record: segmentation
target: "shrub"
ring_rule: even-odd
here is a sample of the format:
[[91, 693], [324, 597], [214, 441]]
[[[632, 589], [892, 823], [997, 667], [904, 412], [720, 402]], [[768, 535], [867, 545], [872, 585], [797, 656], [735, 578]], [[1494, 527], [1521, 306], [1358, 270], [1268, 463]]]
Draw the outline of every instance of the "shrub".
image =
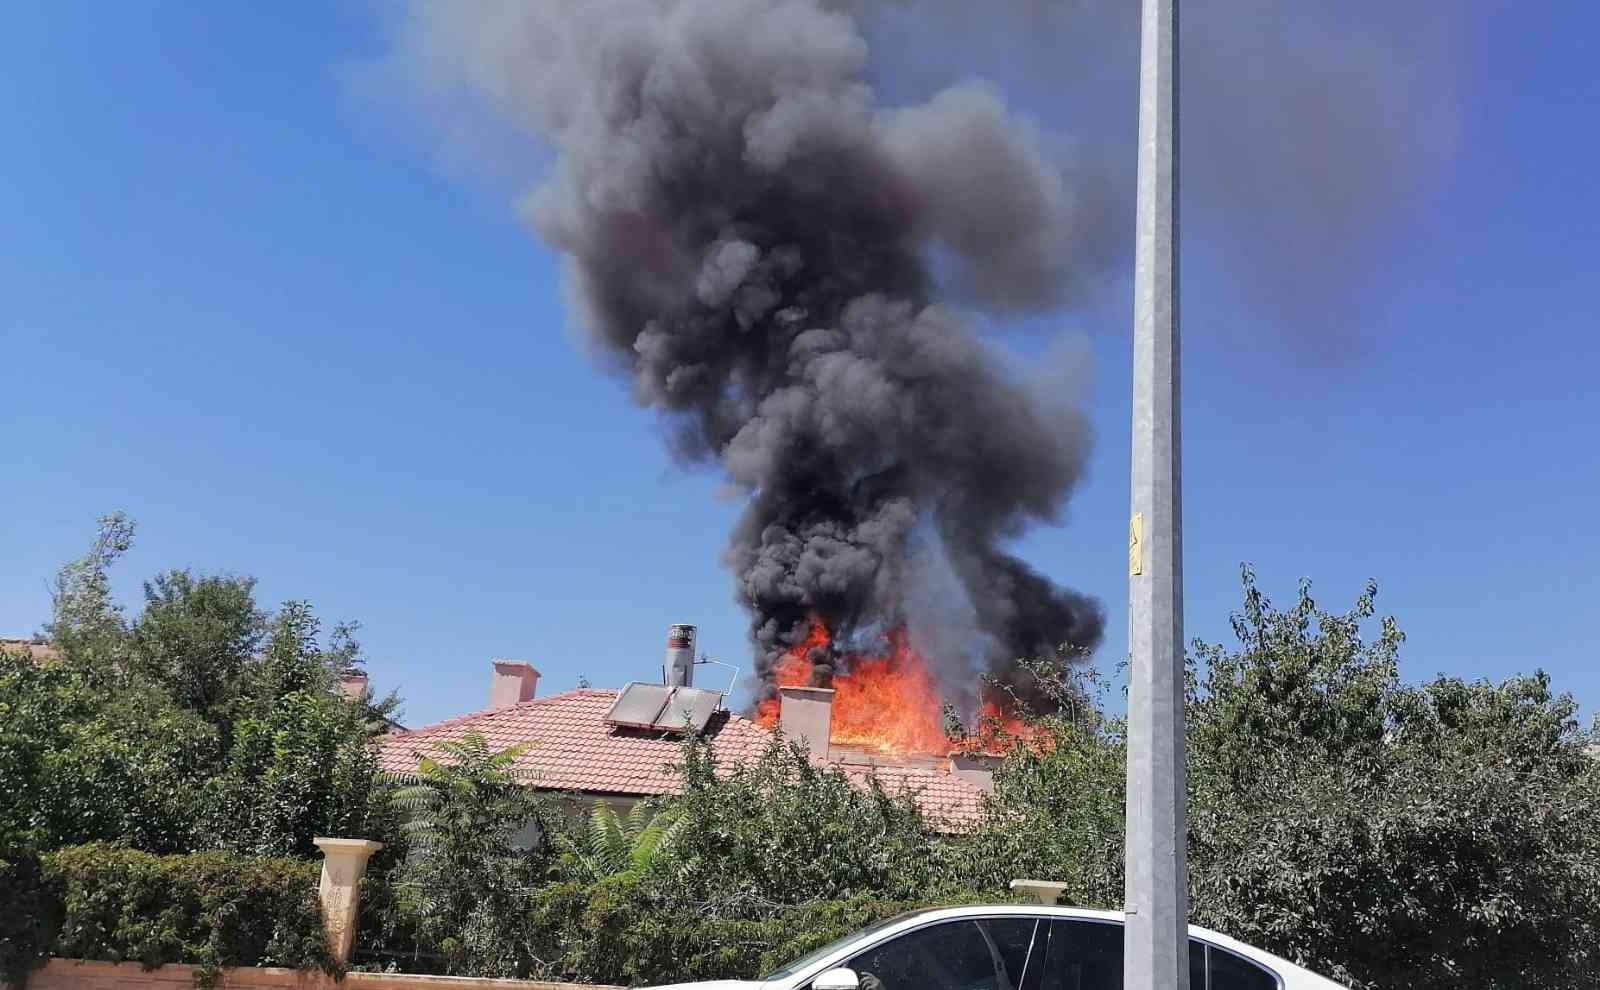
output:
[[910, 795], [888, 791], [873, 781], [860, 787], [836, 769], [815, 767], [803, 752], [777, 737], [758, 760], [742, 765], [718, 766], [706, 746], [687, 746], [682, 767], [683, 793], [669, 802], [676, 830], [668, 855], [658, 858], [654, 873], [684, 903], [697, 905], [725, 901], [786, 904], [867, 896], [896, 902], [939, 894], [952, 881], [945, 867], [947, 844], [934, 836]]
[[886, 918], [917, 907], [982, 899], [970, 896], [922, 901], [893, 901], [868, 896], [782, 905], [747, 903], [736, 908], [723, 904], [723, 914], [708, 914], [699, 906], [651, 897], [647, 882], [624, 873], [592, 884], [552, 883], [536, 893], [532, 914], [531, 948], [540, 963], [535, 975], [542, 979], [640, 986], [706, 979], [753, 979], [828, 942]]
[[317, 892], [319, 867], [301, 860], [252, 858], [217, 852], [162, 857], [99, 843], [60, 850], [45, 856], [45, 874], [61, 891], [63, 919], [51, 953], [56, 956], [111, 961], [138, 961], [151, 968], [167, 963], [198, 964], [202, 986], [210, 983], [220, 967], [268, 965], [334, 971], [323, 928]]

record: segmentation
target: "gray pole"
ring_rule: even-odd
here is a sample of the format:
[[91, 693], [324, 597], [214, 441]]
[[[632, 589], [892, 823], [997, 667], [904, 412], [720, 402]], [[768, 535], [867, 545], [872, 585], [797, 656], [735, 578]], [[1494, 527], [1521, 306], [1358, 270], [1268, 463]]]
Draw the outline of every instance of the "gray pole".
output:
[[1127, 752], [1125, 990], [1188, 990], [1184, 689], [1184, 656], [1182, 622], [1181, 501], [1179, 396], [1177, 24], [1178, 0], [1143, 0], [1137, 185], [1132, 472], [1132, 517], [1130, 525], [1130, 676]]

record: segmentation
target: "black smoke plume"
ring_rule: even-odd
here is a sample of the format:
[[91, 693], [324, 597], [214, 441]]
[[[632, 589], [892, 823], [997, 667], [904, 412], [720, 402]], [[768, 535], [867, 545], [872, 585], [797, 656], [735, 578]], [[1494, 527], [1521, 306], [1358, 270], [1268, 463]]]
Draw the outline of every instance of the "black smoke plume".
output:
[[[523, 205], [527, 219], [565, 258], [570, 301], [585, 338], [629, 373], [637, 401], [666, 414], [677, 454], [718, 465], [749, 497], [726, 551], [764, 676], [818, 615], [844, 645], [906, 622], [908, 571], [931, 545], [956, 579], [970, 652], [1006, 678], [1016, 657], [1095, 646], [1104, 620], [1096, 602], [1058, 587], [1003, 548], [1032, 523], [1053, 520], [1083, 470], [1089, 433], [1079, 418], [1017, 383], [962, 313], [937, 303], [943, 290], [997, 313], [1044, 309], [1072, 302], [1118, 255], [1110, 201], [1098, 176], [1047, 150], [1047, 139], [984, 85], [959, 84], [916, 106], [881, 109], [865, 80], [868, 48], [848, 5], [817, 0], [545, 0], [504, 6], [417, 5], [412, 28], [465, 53], [456, 69], [556, 150], [551, 173]], [[814, 657], [823, 681], [843, 654]], [[954, 660], [932, 658], [949, 680]]]

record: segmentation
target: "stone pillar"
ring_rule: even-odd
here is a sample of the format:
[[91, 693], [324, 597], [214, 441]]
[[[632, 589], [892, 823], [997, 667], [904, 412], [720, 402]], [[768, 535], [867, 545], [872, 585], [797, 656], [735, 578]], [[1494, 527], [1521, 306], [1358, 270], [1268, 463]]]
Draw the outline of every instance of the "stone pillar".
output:
[[319, 893], [329, 945], [336, 961], [342, 964], [348, 961], [356, 931], [359, 908], [359, 885], [371, 855], [384, 847], [381, 843], [365, 840], [320, 837], [312, 840], [325, 856], [319, 887]]

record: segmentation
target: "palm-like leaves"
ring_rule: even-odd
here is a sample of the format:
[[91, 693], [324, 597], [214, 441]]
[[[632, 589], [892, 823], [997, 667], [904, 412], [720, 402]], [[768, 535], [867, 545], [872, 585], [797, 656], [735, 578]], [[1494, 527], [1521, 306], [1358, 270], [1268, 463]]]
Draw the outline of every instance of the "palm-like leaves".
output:
[[414, 774], [395, 777], [396, 782], [412, 781], [392, 792], [390, 800], [404, 817], [403, 830], [418, 850], [437, 844], [447, 831], [472, 831], [472, 820], [486, 818], [505, 820], [507, 815], [525, 811], [526, 802], [512, 767], [528, 746], [521, 744], [491, 753], [484, 738], [472, 733], [460, 739], [436, 743], [438, 757], [422, 756]]
[[482, 736], [468, 735], [458, 741], [438, 743], [433, 755], [420, 759], [416, 771], [394, 781], [399, 785], [390, 798], [404, 819], [401, 827], [411, 846], [396, 889], [422, 935], [440, 947], [451, 973], [475, 975], [523, 971], [527, 951], [517, 922], [542, 869], [539, 854], [519, 846], [516, 836], [541, 816], [541, 801], [520, 779], [514, 767], [523, 745], [492, 753]]
[[601, 802], [591, 813], [583, 847], [571, 839], [566, 839], [567, 851], [594, 880], [622, 876], [636, 878], [646, 873], [671, 846], [680, 824], [671, 811], [654, 811], [644, 803], [634, 805], [624, 820], [611, 805]]

